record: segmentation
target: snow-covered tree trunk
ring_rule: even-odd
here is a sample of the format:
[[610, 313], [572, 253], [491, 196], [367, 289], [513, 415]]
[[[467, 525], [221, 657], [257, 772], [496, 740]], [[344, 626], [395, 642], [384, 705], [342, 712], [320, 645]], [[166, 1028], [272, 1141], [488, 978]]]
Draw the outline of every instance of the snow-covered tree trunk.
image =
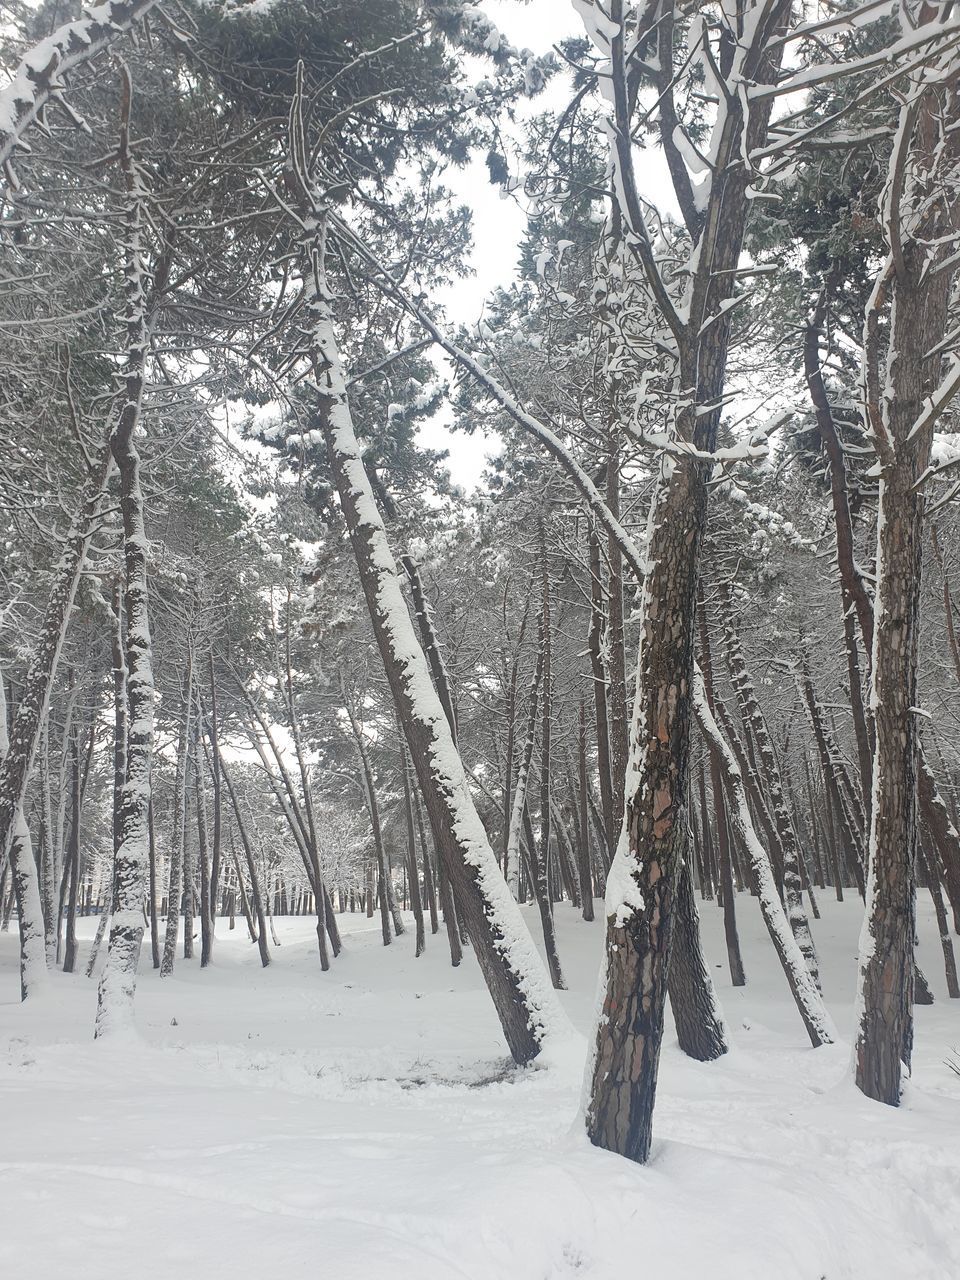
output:
[[127, 737], [128, 715], [127, 668], [123, 642], [123, 593], [121, 584], [118, 580], [114, 587], [110, 603], [107, 607], [110, 621], [111, 649], [111, 665], [114, 697], [113, 792], [112, 823], [112, 864], [107, 896], [102, 906], [96, 937], [88, 961], [86, 976], [92, 976], [111, 915], [114, 895], [115, 862], [121, 841], [120, 813], [123, 790], [126, 778]]
[[210, 746], [210, 766], [212, 798], [211, 866], [210, 871], [210, 925], [201, 954], [201, 968], [212, 962], [215, 944], [217, 911], [221, 872], [222, 850], [222, 788], [219, 749], [219, 715], [214, 658], [212, 648], [208, 655], [208, 664], [210, 687], [210, 714], [205, 726]]
[[824, 319], [824, 300], [822, 296], [804, 330], [804, 370], [814, 408], [821, 440], [828, 459], [846, 652], [851, 705], [862, 785], [869, 817], [872, 750], [862, 694], [859, 661], [854, 625], [854, 614], [868, 647], [872, 644], [873, 608], [867, 585], [855, 559], [852, 521], [845, 458], [823, 376], [820, 354], [820, 334]]
[[589, 557], [591, 592], [590, 620], [587, 636], [592, 676], [595, 728], [598, 756], [598, 777], [600, 793], [600, 802], [608, 854], [615, 850], [619, 834], [619, 824], [615, 814], [615, 803], [613, 794], [610, 737], [606, 690], [607, 684], [607, 671], [604, 659], [605, 645], [605, 621], [604, 592], [599, 539], [592, 524], [589, 535]]
[[211, 905], [210, 882], [210, 865], [205, 790], [203, 784], [203, 772], [201, 768], [201, 741], [199, 705], [195, 728], [194, 749], [195, 766], [193, 775], [197, 822], [199, 872], [200, 884], [201, 958], [201, 968], [209, 961], [211, 950], [211, 937], [213, 909]]
[[802, 853], [786, 797], [778, 760], [734, 624], [729, 590], [724, 583], [720, 589], [726, 650], [733, 685], [744, 721], [752, 730], [762, 766], [762, 785], [771, 805], [773, 821], [782, 850], [784, 901], [790, 925], [814, 982], [820, 986], [818, 961], [802, 897], [803, 889], [800, 866]]
[[[710, 170], [699, 207], [679, 170], [673, 182], [694, 246], [679, 308], [657, 263], [634, 170], [635, 82], [628, 66], [638, 40], [632, 7], [612, 0], [607, 10], [581, 4], [590, 35], [609, 58], [610, 157], [616, 208], [675, 356], [675, 401], [668, 435], [682, 445], [665, 460], [652, 502], [645, 549], [640, 651], [622, 834], [607, 884], [605, 966], [594, 1053], [588, 1066], [587, 1133], [594, 1144], [642, 1162], [649, 1156], [670, 957], [672, 922], [678, 880], [687, 852], [687, 795], [697, 578], [706, 517], [707, 495], [724, 391], [732, 305], [746, 219], [751, 172], [740, 158], [764, 139], [769, 112], [754, 104], [745, 118], [740, 85], [771, 79], [779, 64], [780, 46], [772, 43], [790, 13], [788, 0], [750, 5], [743, 19], [744, 40], [723, 56], [727, 75], [735, 79], [720, 96], [710, 144]], [[673, 37], [659, 26], [660, 134], [669, 161], [676, 149], [675, 130], [669, 127], [674, 58]], [[648, 38], [655, 42], [660, 8], [647, 10]]]
[[184, 870], [186, 837], [187, 784], [192, 733], [191, 728], [193, 696], [193, 650], [191, 645], [188, 655], [188, 663], [178, 737], [174, 786], [173, 829], [170, 850], [166, 921], [161, 976], [169, 976], [173, 971], [176, 957], [184, 884]]
[[741, 840], [755, 875], [762, 915], [812, 1044], [815, 1048], [834, 1041], [835, 1034], [821, 997], [790, 927], [776, 888], [767, 854], [758, 838], [751, 818], [742, 774], [730, 748], [716, 723], [707, 701], [702, 677], [698, 671], [695, 678], [694, 705], [698, 722], [711, 751], [715, 753], [729, 787], [733, 802], [728, 812]]
[[[443, 867], [455, 887], [458, 904], [514, 1058], [523, 1063], [538, 1055], [547, 1036], [565, 1024], [525, 925], [509, 893], [477, 813], [445, 713], [431, 680], [429, 667], [404, 602], [382, 518], [376, 505], [353, 425], [341, 362], [335, 339], [332, 308], [324, 268], [324, 212], [305, 172], [301, 177], [309, 213], [307, 287], [311, 353], [317, 397], [317, 416], [350, 538], [380, 654], [412, 758]], [[305, 168], [306, 148], [299, 149], [301, 167]]]
[[543, 710], [541, 720], [540, 783], [540, 838], [539, 853], [535, 842], [531, 841], [529, 851], [531, 872], [542, 925], [545, 952], [552, 983], [555, 989], [565, 989], [556, 936], [549, 880], [551, 841], [552, 728], [554, 714], [552, 676], [552, 632], [550, 586], [542, 524], [541, 525], [542, 608], [539, 639]]
[[[14, 812], [13, 835], [9, 848], [9, 860], [14, 898], [16, 902], [19, 922], [20, 952], [21, 1000], [43, 993], [48, 981], [47, 960], [44, 921], [39, 882], [29, 829], [21, 805]], [[4, 760], [9, 750], [5, 685], [0, 671], [0, 763]]]
[[18, 812], [22, 806], [42, 727], [46, 719], [50, 692], [56, 674], [62, 645], [79, 581], [84, 570], [91, 539], [100, 521], [107, 477], [112, 464], [109, 449], [104, 449], [90, 470], [78, 512], [65, 539], [64, 549], [53, 573], [53, 582], [36, 643], [19, 690], [17, 709], [8, 735], [8, 747], [0, 765], [0, 861], [7, 855]]
[[799, 691], [813, 731], [826, 787], [828, 804], [839, 831], [835, 833], [861, 892], [861, 897], [865, 893], [864, 854], [857, 822], [843, 788], [838, 766], [838, 751], [826, 724], [824, 714], [813, 686], [807, 656], [804, 652], [796, 677]]
[[589, 922], [594, 921], [593, 885], [589, 828], [589, 821], [586, 714], [584, 701], [581, 697], [579, 708], [577, 751], [577, 772], [578, 792], [576, 797], [578, 822], [577, 867], [580, 885], [581, 906], [583, 919]]
[[528, 701], [526, 724], [513, 787], [511, 812], [506, 845], [506, 864], [504, 872], [509, 889], [515, 900], [519, 900], [520, 890], [521, 837], [524, 813], [527, 802], [527, 791], [531, 764], [536, 738], [536, 728], [543, 671], [543, 649], [540, 643], [538, 650]]
[[124, 290], [127, 355], [118, 420], [109, 440], [120, 476], [120, 501], [124, 541], [124, 596], [128, 710], [126, 777], [121, 798], [119, 827], [122, 835], [115, 859], [113, 914], [106, 962], [99, 981], [96, 1037], [132, 1027], [134, 992], [144, 925], [142, 908], [149, 857], [149, 811], [151, 803], [154, 724], [154, 687], [147, 570], [147, 540], [139, 453], [134, 436], [140, 421], [150, 342], [145, 288], [146, 276], [143, 254], [143, 185], [130, 149], [129, 126], [132, 88], [125, 74], [119, 151], [126, 189]]
[[431, 922], [431, 934], [436, 935], [439, 931], [439, 919], [437, 907], [437, 899], [433, 860], [427, 842], [419, 799], [416, 790], [412, 788], [412, 797], [415, 813], [419, 845], [422, 852], [423, 866], [424, 886]]
[[[716, 818], [720, 893], [722, 900], [725, 940], [732, 986], [743, 987], [746, 981], [736, 920], [736, 898], [721, 765], [716, 752], [707, 745], [714, 812]], [[702, 592], [698, 595], [698, 619], [701, 667], [706, 701], [711, 714], [715, 714], [715, 703], [711, 645], [704, 598]], [[705, 780], [701, 775], [704, 829], [708, 830], [706, 813]]]
[[48, 968], [52, 968], [56, 962], [57, 942], [57, 863], [54, 838], [50, 776], [49, 737], [49, 717], [43, 723], [39, 748], [40, 827], [41, 852], [40, 867], [41, 892], [44, 922], [46, 952]]
[[80, 737], [80, 726], [75, 724], [70, 736], [69, 761], [70, 819], [66, 847], [65, 871], [68, 884], [66, 904], [66, 922], [63, 967], [65, 973], [74, 973], [78, 951], [76, 932], [76, 918], [80, 873], [80, 835], [82, 799]]
[[[960, 386], [960, 363], [954, 355], [943, 374], [943, 336], [948, 330], [960, 217], [960, 151], [956, 138], [958, 64], [955, 58], [912, 79], [901, 108], [884, 195], [883, 222], [889, 258], [868, 310], [864, 361], [865, 417], [879, 455], [879, 508], [871, 704], [875, 728], [872, 823], [870, 830], [865, 922], [861, 937], [855, 1079], [865, 1095], [891, 1105], [899, 1105], [902, 1069], [910, 1065], [913, 1034], [915, 875], [919, 752], [917, 658], [924, 495], [921, 479], [929, 463], [934, 424]], [[881, 287], [892, 292], [884, 376], [881, 375], [877, 315]], [[926, 21], [937, 21], [931, 10], [924, 9]]]

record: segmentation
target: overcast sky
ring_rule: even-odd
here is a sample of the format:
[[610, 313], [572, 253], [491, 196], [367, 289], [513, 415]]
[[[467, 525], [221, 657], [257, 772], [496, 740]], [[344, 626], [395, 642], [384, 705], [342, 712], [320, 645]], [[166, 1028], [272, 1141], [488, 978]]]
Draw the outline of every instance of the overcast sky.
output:
[[[526, 221], [522, 191], [507, 199], [490, 182], [484, 157], [479, 157], [463, 171], [447, 173], [446, 180], [473, 212], [473, 274], [438, 295], [452, 323], [473, 324], [481, 317], [485, 298], [498, 286], [507, 285], [515, 278], [520, 244]], [[481, 6], [514, 46], [545, 54], [559, 39], [583, 33], [583, 26], [569, 0], [484, 0]], [[472, 437], [448, 430], [444, 424], [452, 415], [443, 412], [420, 435], [426, 444], [450, 449], [449, 467], [454, 480], [469, 490], [476, 486], [487, 454], [499, 452], [499, 438]], [[564, 75], [526, 107], [533, 115], [566, 102], [570, 80]]]

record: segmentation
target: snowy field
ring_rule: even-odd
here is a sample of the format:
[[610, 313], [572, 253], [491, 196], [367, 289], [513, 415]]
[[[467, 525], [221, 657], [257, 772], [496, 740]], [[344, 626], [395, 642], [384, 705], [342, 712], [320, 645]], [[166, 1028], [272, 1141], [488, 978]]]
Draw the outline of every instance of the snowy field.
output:
[[[0, 934], [0, 1273], [30, 1280], [204, 1277], [332, 1277], [347, 1280], [546, 1280], [553, 1277], [655, 1277], [659, 1280], [948, 1280], [960, 1276], [960, 1084], [944, 1062], [960, 1041], [960, 1002], [947, 1001], [932, 921], [923, 914], [920, 959], [938, 998], [933, 1008], [919, 1008], [915, 1076], [899, 1112], [865, 1101], [848, 1080], [849, 1044], [811, 1051], [752, 901], [738, 900], [748, 986], [734, 992], [725, 973], [719, 911], [704, 907], [704, 935], [734, 1045], [720, 1063], [698, 1064], [683, 1057], [669, 1032], [663, 1051], [654, 1161], [644, 1169], [588, 1146], [577, 1120], [584, 1043], [551, 1070], [512, 1070], [473, 957], [452, 971], [441, 934], [416, 961], [411, 934], [383, 949], [377, 921], [341, 916], [346, 951], [327, 976], [319, 972], [310, 920], [277, 921], [282, 944], [265, 972], [243, 929], [220, 923], [215, 969], [180, 962], [172, 979], [143, 970], [137, 998], [142, 1043], [120, 1047], [92, 1043], [95, 981], [56, 974], [53, 995], [35, 1009], [17, 1005], [16, 935]], [[849, 1034], [860, 902], [834, 903], [822, 895], [824, 918], [815, 925], [828, 1002], [844, 1035]], [[557, 910], [560, 948], [570, 989], [563, 999], [578, 1030], [588, 1032], [602, 930], [563, 906]]]

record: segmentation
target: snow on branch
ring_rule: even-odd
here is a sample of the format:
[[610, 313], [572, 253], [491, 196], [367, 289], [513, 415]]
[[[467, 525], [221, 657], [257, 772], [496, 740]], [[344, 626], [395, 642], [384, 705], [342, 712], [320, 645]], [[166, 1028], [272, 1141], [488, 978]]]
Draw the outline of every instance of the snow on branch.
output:
[[9, 161], [17, 148], [29, 151], [24, 135], [51, 101], [60, 103], [79, 127], [86, 127], [81, 118], [67, 108], [61, 96], [66, 86], [65, 79], [69, 73], [94, 57], [139, 23], [162, 0], [108, 0], [85, 10], [79, 19], [66, 23], [23, 55], [10, 81], [0, 92], [0, 165], [7, 167], [10, 179]]

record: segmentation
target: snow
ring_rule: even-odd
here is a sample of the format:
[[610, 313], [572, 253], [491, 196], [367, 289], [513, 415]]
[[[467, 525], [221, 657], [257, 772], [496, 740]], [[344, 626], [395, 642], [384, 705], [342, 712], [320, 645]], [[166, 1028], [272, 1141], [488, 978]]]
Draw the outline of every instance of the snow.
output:
[[[810, 1050], [753, 902], [741, 896], [738, 910], [749, 984], [733, 991], [725, 967], [721, 913], [714, 903], [701, 904], [705, 946], [731, 1031], [732, 1051], [720, 1061], [701, 1065], [681, 1055], [669, 1025], [662, 1055], [653, 1161], [644, 1169], [589, 1146], [576, 1119], [581, 1063], [571, 1060], [547, 1069], [510, 1069], [494, 1012], [471, 953], [452, 971], [441, 933], [415, 961], [412, 934], [383, 949], [377, 920], [341, 915], [346, 951], [327, 975], [319, 973], [311, 918], [277, 919], [281, 946], [267, 971], [243, 930], [220, 921], [216, 964], [207, 970], [182, 962], [162, 983], [146, 959], [138, 987], [139, 1043], [92, 1042], [96, 982], [57, 973], [49, 999], [33, 1008], [17, 1004], [16, 931], [0, 935], [0, 1087], [5, 1139], [0, 1167], [0, 1269], [38, 1279], [110, 1280], [130, 1273], [131, 1257], [141, 1280], [164, 1280], [172, 1274], [314, 1276], [319, 1265], [345, 1280], [542, 1280], [577, 1275], [599, 1280], [635, 1273], [638, 1258], [660, 1280], [866, 1280], [935, 1280], [960, 1273], [958, 1107], [960, 1082], [943, 1062], [958, 1039], [957, 1006], [947, 1000], [930, 905], [921, 901], [920, 960], [938, 996], [934, 1007], [919, 1009], [915, 1077], [898, 1112], [864, 1100], [849, 1082], [845, 1045]], [[816, 927], [828, 1000], [844, 1034], [849, 1034], [860, 904], [826, 902]], [[570, 906], [557, 907], [559, 943], [570, 990], [560, 995], [580, 1032], [588, 1032], [603, 922], [585, 924]], [[97, 920], [79, 920], [83, 966]]]

